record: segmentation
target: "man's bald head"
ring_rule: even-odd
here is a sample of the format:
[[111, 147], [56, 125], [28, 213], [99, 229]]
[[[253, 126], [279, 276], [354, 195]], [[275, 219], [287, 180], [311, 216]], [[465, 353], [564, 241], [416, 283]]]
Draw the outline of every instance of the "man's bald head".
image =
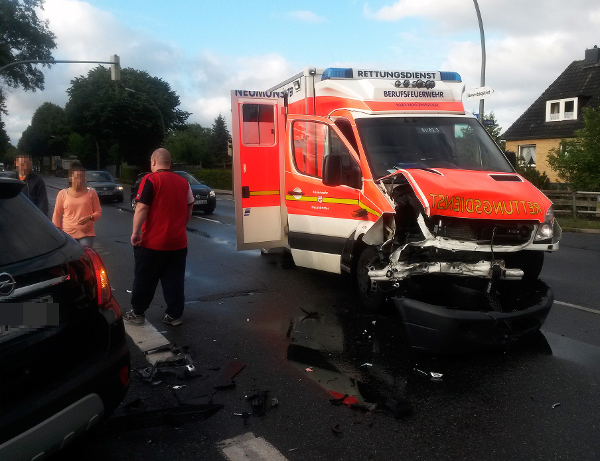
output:
[[160, 169], [170, 169], [171, 163], [171, 154], [167, 149], [163, 148], [159, 148], [152, 153], [151, 160], [151, 169], [153, 172]]

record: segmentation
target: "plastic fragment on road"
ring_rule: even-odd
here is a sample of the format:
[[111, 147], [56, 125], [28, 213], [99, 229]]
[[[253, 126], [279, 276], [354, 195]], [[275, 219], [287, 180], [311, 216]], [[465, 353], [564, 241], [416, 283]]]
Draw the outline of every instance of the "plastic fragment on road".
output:
[[313, 372], [315, 371], [311, 368], [309, 367], [304, 370], [307, 372]]
[[360, 366], [363, 367], [371, 367], [374, 365], [371, 363], [364, 363]]
[[340, 426], [340, 424], [334, 424], [336, 425], [332, 426], [332, 432], [337, 436], [342, 436], [343, 434], [343, 432]]
[[139, 429], [166, 425], [171, 426], [179, 426], [187, 422], [193, 422], [202, 421], [212, 416], [224, 407], [220, 404], [212, 404], [208, 405], [181, 406], [157, 410], [139, 412], [129, 415], [109, 419], [104, 425], [98, 428], [98, 432], [102, 435], [118, 433], [129, 430]]
[[552, 405], [552, 409], [553, 409], [561, 405], [561, 403], [555, 403]]
[[413, 370], [415, 373], [421, 376], [429, 378], [433, 381], [442, 381], [443, 377], [443, 373], [431, 372], [427, 372], [415, 367]]

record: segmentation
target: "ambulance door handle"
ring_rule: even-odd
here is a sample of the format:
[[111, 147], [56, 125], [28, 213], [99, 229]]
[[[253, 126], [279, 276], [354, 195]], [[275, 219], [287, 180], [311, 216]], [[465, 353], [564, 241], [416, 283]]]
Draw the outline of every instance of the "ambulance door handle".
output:
[[287, 194], [290, 195], [298, 195], [302, 196], [305, 194], [301, 191], [291, 190], [293, 191], [288, 191]]

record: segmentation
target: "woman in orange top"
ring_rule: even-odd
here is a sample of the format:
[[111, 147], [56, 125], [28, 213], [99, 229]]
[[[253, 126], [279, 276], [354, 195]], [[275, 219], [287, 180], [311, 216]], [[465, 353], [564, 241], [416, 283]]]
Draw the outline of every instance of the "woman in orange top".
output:
[[83, 245], [92, 247], [95, 237], [94, 222], [98, 220], [102, 213], [98, 196], [94, 189], [88, 189], [85, 185], [85, 171], [81, 165], [71, 166], [69, 173], [69, 187], [60, 191], [57, 196], [52, 220], [55, 225]]

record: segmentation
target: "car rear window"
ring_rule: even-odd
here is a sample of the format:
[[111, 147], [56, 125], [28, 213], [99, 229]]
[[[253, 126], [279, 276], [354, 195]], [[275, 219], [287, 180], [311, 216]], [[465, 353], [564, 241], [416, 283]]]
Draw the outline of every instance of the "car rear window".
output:
[[39, 256], [57, 249], [65, 243], [65, 237], [40, 210], [21, 193], [14, 198], [0, 199], [0, 267], [16, 262]]

